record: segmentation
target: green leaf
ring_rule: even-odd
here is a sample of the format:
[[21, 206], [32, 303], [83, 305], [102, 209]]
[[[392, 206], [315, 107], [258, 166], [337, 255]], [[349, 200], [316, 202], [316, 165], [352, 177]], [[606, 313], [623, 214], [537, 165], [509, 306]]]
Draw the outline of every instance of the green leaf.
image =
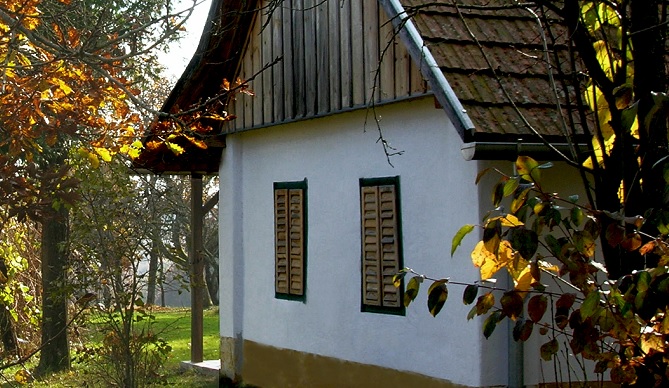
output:
[[528, 196], [529, 192], [535, 185], [520, 185], [521, 190], [517, 190], [514, 195], [514, 197], [511, 203], [510, 208], [512, 214], [516, 214], [520, 209], [527, 201]]
[[589, 232], [585, 231], [575, 231], [572, 237], [574, 245], [578, 251], [587, 257], [592, 257], [595, 253], [596, 247], [596, 243], [594, 239]]
[[621, 122], [622, 128], [625, 132], [629, 133], [637, 117], [638, 105], [638, 101], [626, 108], [621, 111]]
[[471, 320], [472, 319], [476, 316], [477, 316], [477, 307], [475, 304], [470, 310], [467, 316], [467, 320]]
[[477, 302], [475, 308], [476, 306], [477, 315], [482, 315], [486, 313], [490, 310], [494, 304], [495, 298], [491, 291], [478, 298]]
[[447, 299], [448, 295], [448, 290], [446, 284], [449, 281], [446, 279], [441, 279], [441, 280], [434, 282], [430, 287], [428, 291], [428, 308], [433, 317], [437, 316], [441, 310]]
[[653, 225], [657, 228], [659, 233], [665, 235], [669, 234], [669, 212], [664, 210], [657, 212], [656, 217], [652, 220]]
[[497, 311], [496, 311], [492, 313], [491, 313], [486, 319], [483, 326], [483, 333], [486, 339], [487, 339], [491, 336], [495, 329], [498, 322], [499, 322], [501, 314]]
[[582, 223], [585, 217], [585, 215], [581, 208], [577, 207], [573, 207], [571, 210], [570, 215], [571, 222], [577, 227]]
[[559, 258], [562, 248], [562, 246], [556, 238], [552, 235], [547, 235], [543, 237], [546, 244], [551, 254], [557, 258]]
[[653, 277], [651, 275], [648, 271], [639, 271], [636, 286], [638, 292], [644, 292], [648, 290]]
[[479, 286], [475, 284], [469, 284], [465, 289], [463, 295], [463, 303], [466, 305], [472, 304], [478, 294]]
[[581, 316], [583, 320], [593, 316], [598, 310], [600, 305], [600, 295], [598, 290], [592, 290], [586, 297], [581, 306], [580, 311]]
[[506, 181], [504, 185], [503, 192], [503, 196], [506, 197], [511, 195], [515, 193], [517, 188], [519, 187], [519, 181], [521, 181], [517, 178], [511, 178]]
[[465, 236], [473, 231], [475, 227], [475, 225], [471, 224], [467, 224], [463, 226], [462, 226], [454, 236], [452, 240], [451, 253], [451, 257], [453, 257], [454, 253], [459, 245], [460, 245], [462, 241]]
[[404, 296], [404, 307], [408, 307], [418, 294], [420, 288], [420, 284], [423, 280], [423, 278], [419, 276], [413, 276], [410, 280], [405, 291]]
[[523, 258], [529, 261], [535, 254], [538, 248], [538, 236], [534, 231], [526, 229], [523, 227], [517, 227], [509, 230], [508, 238], [511, 245], [514, 249], [520, 253]]
[[559, 349], [559, 344], [557, 340], [553, 339], [548, 342], [544, 344], [540, 347], [540, 354], [542, 359], [546, 361], [551, 361], [553, 355], [557, 354], [557, 353]]

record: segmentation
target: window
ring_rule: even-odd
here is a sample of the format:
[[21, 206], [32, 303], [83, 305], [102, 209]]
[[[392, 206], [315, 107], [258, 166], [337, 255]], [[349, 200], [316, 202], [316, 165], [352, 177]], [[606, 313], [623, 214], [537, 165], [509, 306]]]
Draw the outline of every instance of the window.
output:
[[403, 315], [404, 311], [402, 291], [403, 287], [397, 288], [393, 286], [393, 277], [402, 267], [399, 193], [399, 177], [360, 179], [361, 205], [362, 278], [362, 311], [398, 314]]
[[306, 179], [302, 181], [274, 183], [275, 246], [275, 296], [282, 299], [305, 300], [306, 274], [306, 250], [307, 232], [306, 228], [307, 218], [306, 208], [307, 196], [307, 183]]

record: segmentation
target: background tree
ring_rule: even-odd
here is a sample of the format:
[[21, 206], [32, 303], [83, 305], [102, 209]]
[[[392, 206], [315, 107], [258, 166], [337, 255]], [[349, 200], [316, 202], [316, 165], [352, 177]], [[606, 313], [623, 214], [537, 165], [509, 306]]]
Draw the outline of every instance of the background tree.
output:
[[175, 37], [189, 11], [175, 13], [168, 2], [125, 1], [105, 2], [86, 0], [41, 0], [20, 1], [8, 0], [0, 3], [0, 67], [1, 71], [0, 116], [2, 136], [0, 140], [1, 159], [0, 172], [2, 205], [9, 209], [9, 215], [24, 221], [28, 216], [44, 224], [42, 251], [44, 305], [42, 322], [43, 350], [38, 372], [66, 368], [69, 362], [65, 325], [67, 314], [63, 288], [67, 263], [67, 208], [78, 199], [73, 190], [77, 183], [70, 175], [66, 160], [72, 147], [83, 146], [92, 165], [108, 159], [116, 152], [129, 153], [136, 152], [136, 132], [141, 130], [138, 108], [150, 109], [139, 97], [142, 80], [156, 73], [155, 50]]

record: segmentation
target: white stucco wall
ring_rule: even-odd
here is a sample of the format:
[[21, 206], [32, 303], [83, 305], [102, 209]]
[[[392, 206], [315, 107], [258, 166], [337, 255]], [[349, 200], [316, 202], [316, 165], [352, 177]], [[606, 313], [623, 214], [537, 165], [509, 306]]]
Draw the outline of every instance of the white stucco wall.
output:
[[[359, 179], [400, 175], [404, 265], [429, 275], [467, 282], [478, 279], [478, 272], [471, 264], [469, 254], [477, 236], [469, 235], [454, 258], [450, 258], [451, 238], [462, 224], [478, 222], [481, 213], [489, 208], [489, 202], [479, 205], [481, 199], [488, 199], [489, 190], [479, 191], [474, 182], [481, 163], [464, 161], [460, 153], [461, 141], [442, 110], [435, 108], [433, 99], [425, 99], [377, 108], [385, 138], [404, 153], [392, 158], [393, 167], [386, 161], [370, 111], [360, 111], [228, 136], [220, 170], [221, 336], [242, 338], [263, 344], [425, 374], [469, 386], [505, 385], [507, 381], [507, 334], [502, 327], [487, 341], [481, 334], [482, 320], [465, 320], [470, 307], [461, 304], [463, 287], [451, 285], [449, 299], [438, 318], [431, 317], [426, 306], [426, 285], [404, 317], [360, 312], [360, 228]], [[304, 180], [308, 179], [308, 242], [306, 303], [274, 298], [273, 182]]]

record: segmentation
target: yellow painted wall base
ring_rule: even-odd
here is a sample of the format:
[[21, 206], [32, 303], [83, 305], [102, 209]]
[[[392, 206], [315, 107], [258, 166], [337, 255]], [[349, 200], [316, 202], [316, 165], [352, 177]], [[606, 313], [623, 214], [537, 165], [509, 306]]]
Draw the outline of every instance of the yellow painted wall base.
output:
[[242, 378], [245, 383], [263, 388], [282, 387], [364, 387], [368, 388], [379, 387], [453, 388], [464, 386], [414, 373], [358, 363], [307, 353], [273, 347], [250, 341], [244, 341], [243, 352]]

